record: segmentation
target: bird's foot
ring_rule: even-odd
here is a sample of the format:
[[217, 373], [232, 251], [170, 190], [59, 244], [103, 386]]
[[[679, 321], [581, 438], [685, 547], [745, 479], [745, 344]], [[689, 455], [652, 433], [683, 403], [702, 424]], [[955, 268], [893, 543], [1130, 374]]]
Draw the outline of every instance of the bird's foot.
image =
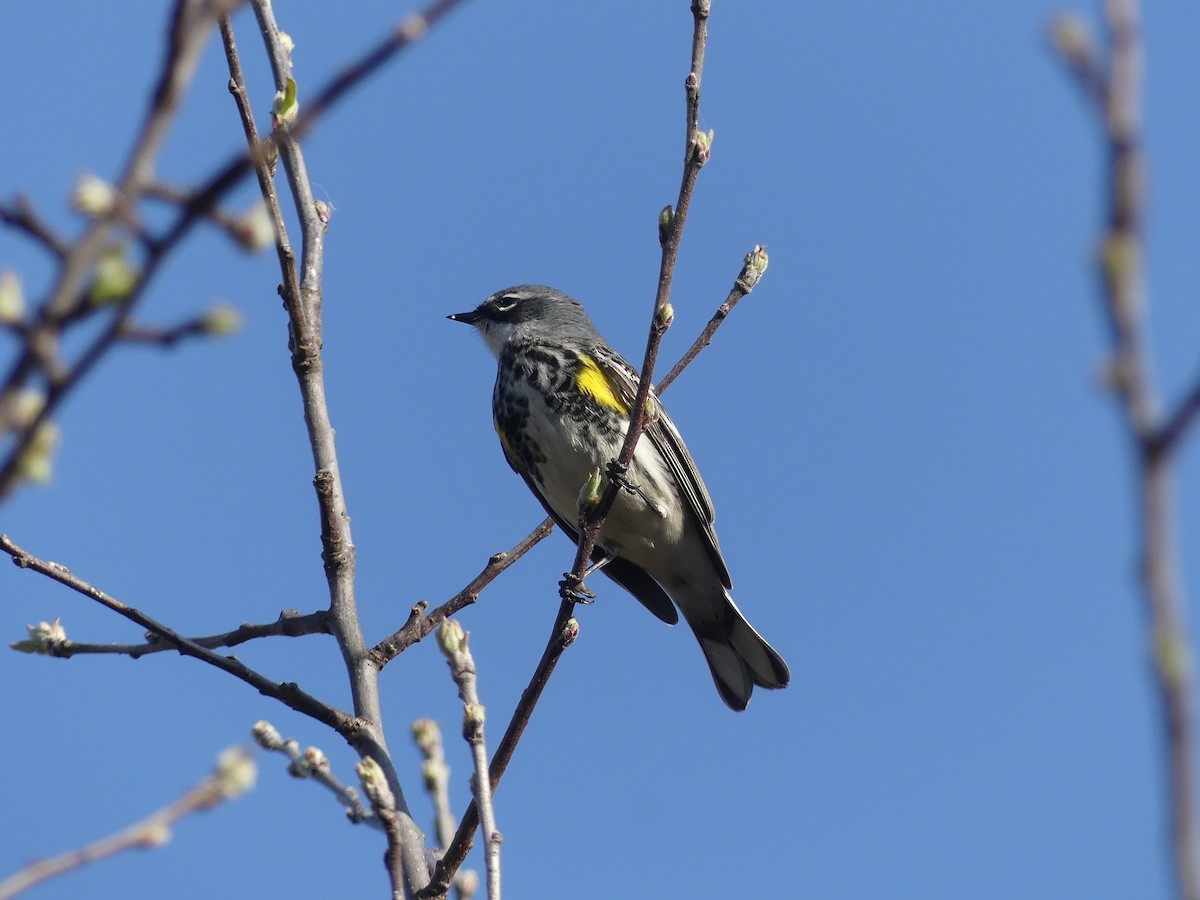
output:
[[592, 603], [597, 595], [584, 584], [582, 577], [577, 576], [573, 573], [564, 573], [563, 579], [559, 584], [559, 595], [562, 600], [586, 605]]

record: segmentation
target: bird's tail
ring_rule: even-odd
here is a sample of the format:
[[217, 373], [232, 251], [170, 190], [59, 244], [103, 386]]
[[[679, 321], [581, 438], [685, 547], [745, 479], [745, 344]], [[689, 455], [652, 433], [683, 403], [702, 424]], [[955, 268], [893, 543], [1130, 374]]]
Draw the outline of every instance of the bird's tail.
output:
[[754, 686], [775, 689], [786, 687], [790, 680], [790, 671], [779, 653], [770, 646], [748, 622], [726, 591], [718, 602], [709, 602], [698, 608], [692, 603], [680, 603], [681, 610], [696, 636], [707, 660], [716, 686], [724, 702], [731, 708], [739, 712], [748, 706]]

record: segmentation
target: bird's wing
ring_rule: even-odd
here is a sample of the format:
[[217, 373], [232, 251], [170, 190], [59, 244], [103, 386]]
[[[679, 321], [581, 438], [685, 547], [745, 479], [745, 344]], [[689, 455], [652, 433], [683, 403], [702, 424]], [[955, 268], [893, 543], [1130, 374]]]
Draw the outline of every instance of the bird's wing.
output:
[[[678, 621], [678, 612], [668, 595], [648, 573], [628, 560], [615, 556], [609, 560], [600, 571], [627, 591], [654, 615], [666, 624], [675, 625]], [[497, 419], [495, 423], [506, 460], [514, 471], [521, 476], [533, 494], [550, 516], [574, 544], [578, 545], [579, 537], [577, 528], [573, 527], [547, 503], [538, 485], [522, 466], [518, 465], [511, 450], [510, 438], [505, 434], [503, 423]], [[597, 547], [592, 554], [592, 561], [597, 562], [605, 556], [604, 551]]]
[[[714, 527], [715, 514], [709, 494], [687, 449], [682, 437], [652, 389], [648, 405], [649, 418], [642, 437], [649, 440], [667, 465], [682, 493], [693, 516], [706, 540], [706, 547], [722, 582], [726, 588], [732, 588], [729, 572], [720, 550]], [[595, 360], [628, 407], [632, 409], [636, 395], [639, 373], [614, 351], [606, 350], [595, 353]]]

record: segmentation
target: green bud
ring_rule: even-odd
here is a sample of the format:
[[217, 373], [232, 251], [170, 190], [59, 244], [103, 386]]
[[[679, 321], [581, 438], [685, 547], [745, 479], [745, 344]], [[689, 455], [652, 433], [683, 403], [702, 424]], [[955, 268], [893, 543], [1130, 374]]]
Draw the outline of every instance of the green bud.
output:
[[7, 269], [0, 273], [0, 324], [16, 324], [20, 322], [25, 313], [25, 305], [22, 287], [19, 275], [11, 269]]
[[1048, 28], [1048, 34], [1051, 44], [1066, 61], [1073, 65], [1087, 65], [1093, 56], [1093, 41], [1089, 26], [1083, 17], [1075, 13], [1062, 13], [1055, 16], [1051, 21]]
[[593, 508], [600, 502], [603, 491], [603, 479], [601, 471], [598, 467], [592, 470], [582, 487], [578, 499], [578, 505], [581, 510]]
[[273, 176], [274, 174], [279, 155], [278, 145], [270, 139], [265, 139], [260, 142], [259, 147], [268, 168]]
[[53, 458], [61, 436], [58, 426], [50, 421], [44, 421], [37, 429], [17, 463], [17, 474], [21, 479], [36, 484], [45, 484], [51, 482], [53, 475]]
[[265, 720], [258, 720], [252, 728], [252, 737], [256, 744], [265, 750], [272, 751], [279, 750], [283, 744], [282, 736], [274, 726]]
[[124, 249], [117, 244], [105, 250], [96, 266], [92, 283], [88, 295], [90, 302], [97, 306], [121, 301], [129, 297], [137, 285], [141, 274], [140, 270], [126, 259]]
[[395, 799], [382, 769], [374, 760], [364, 756], [356, 767], [356, 772], [365, 791], [372, 804], [386, 810], [395, 810]]
[[116, 203], [116, 191], [110, 184], [92, 173], [85, 173], [76, 180], [71, 197], [72, 204], [77, 211], [91, 218], [96, 218], [107, 215], [112, 211]]
[[660, 245], [666, 243], [670, 236], [673, 230], [675, 221], [675, 213], [671, 205], [667, 204], [661, 211], [658, 220], [659, 237]]
[[437, 638], [439, 646], [446, 657], [454, 656], [461, 652], [467, 640], [467, 636], [460, 624], [455, 619], [445, 619], [438, 630]]
[[440, 728], [435, 720], [428, 718], [420, 718], [414, 721], [411, 730], [414, 741], [425, 756], [430, 757], [441, 739]]
[[483, 730], [485, 719], [485, 708], [479, 703], [464, 703], [464, 714], [462, 728], [462, 736], [469, 742], [475, 743], [482, 740]]
[[756, 245], [752, 251], [746, 256], [744, 261], [747, 267], [758, 273], [760, 275], [766, 271], [769, 263], [769, 258], [764, 248], [760, 245]]
[[40, 622], [36, 625], [27, 625], [28, 639], [10, 644], [12, 649], [31, 654], [49, 655], [54, 645], [63, 643], [67, 641], [67, 635], [58, 617], [52, 623]]
[[1190, 677], [1192, 670], [1192, 659], [1187, 641], [1177, 632], [1170, 632], [1162, 635], [1155, 641], [1155, 660], [1163, 681], [1169, 683], [1177, 683]]
[[221, 337], [230, 335], [240, 330], [243, 320], [239, 310], [224, 304], [219, 304], [206, 313], [202, 320], [202, 326], [204, 333], [213, 336]]
[[425, 34], [429, 27], [429, 19], [424, 15], [419, 13], [415, 13], [408, 16], [401, 24], [399, 30], [404, 39], [410, 42], [417, 40]]
[[744, 257], [744, 265], [738, 277], [738, 283], [745, 293], [751, 292], [767, 269], [769, 261], [767, 253], [761, 245], [756, 245], [751, 252]]
[[478, 892], [480, 885], [480, 879], [477, 871], [471, 869], [459, 871], [454, 880], [455, 887], [459, 894], [461, 900], [470, 900], [471, 897]]
[[674, 316], [673, 306], [669, 301], [665, 301], [657, 308], [655, 318], [657, 327], [662, 330], [666, 329], [672, 324]]
[[1140, 250], [1136, 236], [1130, 233], [1122, 231], [1110, 233], [1103, 240], [1100, 251], [1100, 262], [1107, 280], [1111, 283], [1119, 283], [1134, 272], [1140, 258]]
[[328, 759], [322, 750], [314, 746], [309, 746], [304, 752], [303, 759], [310, 770], [329, 770], [329, 763]]
[[277, 128], [281, 125], [287, 125], [294, 121], [298, 114], [299, 108], [297, 97], [297, 88], [295, 80], [289, 77], [284, 90], [276, 93], [273, 105], [272, 112], [274, 126]]
[[171, 828], [163, 822], [156, 822], [147, 825], [138, 837], [138, 846], [148, 849], [160, 847], [168, 843], [172, 836]]
[[16, 397], [12, 415], [13, 425], [17, 428], [24, 428], [29, 426], [41, 412], [46, 402], [45, 394], [34, 388], [21, 388]]
[[250, 751], [244, 747], [237, 746], [226, 749], [219, 755], [215, 774], [221, 795], [225, 799], [232, 799], [246, 793], [254, 787], [257, 775], [257, 767]]
[[233, 225], [231, 230], [240, 247], [248, 252], [261, 252], [275, 243], [275, 228], [265, 205], [260, 202], [241, 215]]
[[321, 200], [314, 200], [314, 208], [318, 217], [323, 224], [328, 224], [332, 214], [332, 207], [327, 203]]

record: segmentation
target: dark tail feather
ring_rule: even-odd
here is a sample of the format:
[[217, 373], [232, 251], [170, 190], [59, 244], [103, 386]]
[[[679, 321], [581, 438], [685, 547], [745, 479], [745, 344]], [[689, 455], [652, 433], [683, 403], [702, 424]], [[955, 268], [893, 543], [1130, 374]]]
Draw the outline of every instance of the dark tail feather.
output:
[[724, 702], [732, 709], [740, 711], [747, 707], [755, 685], [770, 689], [784, 688], [790, 682], [790, 671], [782, 658], [749, 624], [726, 593], [724, 615], [717, 621], [689, 621], [705, 655], [717, 688]]

